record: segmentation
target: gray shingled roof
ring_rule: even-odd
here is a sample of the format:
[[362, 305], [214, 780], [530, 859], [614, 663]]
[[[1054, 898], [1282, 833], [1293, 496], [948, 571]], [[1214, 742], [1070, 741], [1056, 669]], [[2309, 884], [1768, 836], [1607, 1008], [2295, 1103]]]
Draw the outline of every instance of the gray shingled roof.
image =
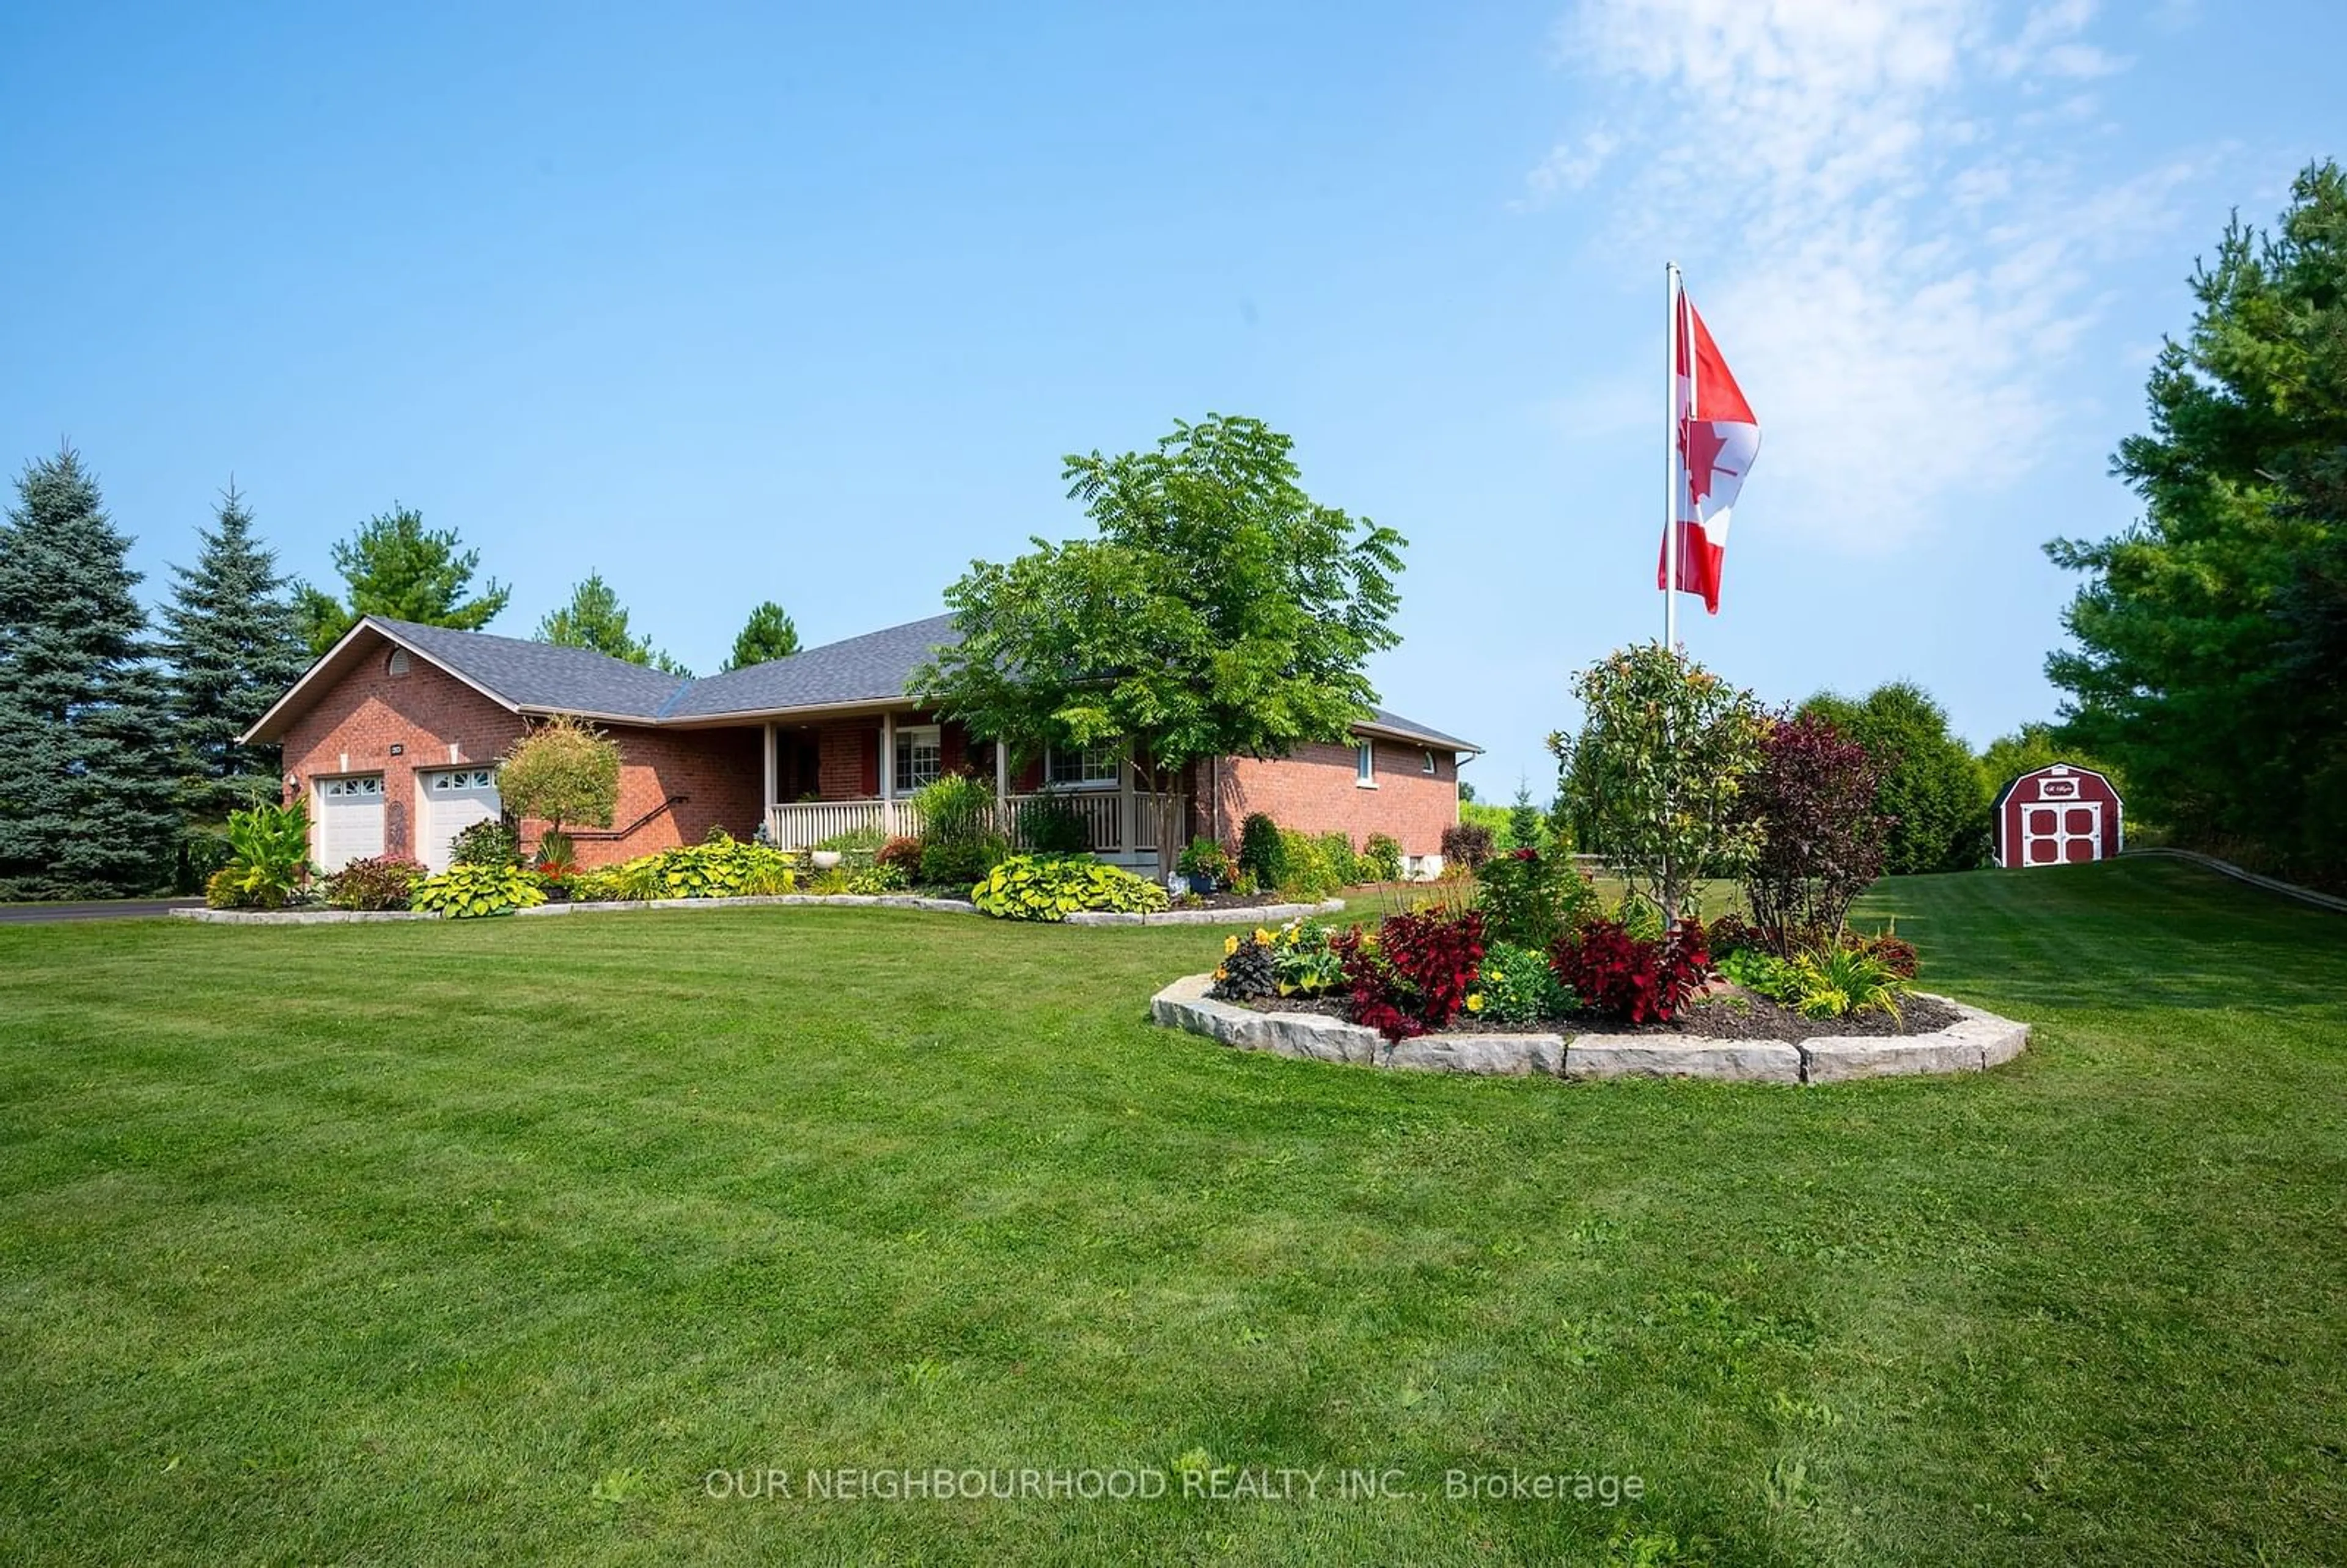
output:
[[1437, 746], [1480, 753], [1482, 749], [1471, 743], [1404, 718], [1382, 708], [1373, 708], [1369, 724], [1378, 729], [1393, 732], [1413, 739], [1433, 743]]
[[913, 671], [939, 647], [958, 643], [962, 638], [950, 615], [939, 615], [801, 651], [786, 657], [696, 681], [671, 704], [661, 717], [679, 719], [903, 699]]
[[561, 647], [534, 641], [459, 630], [372, 616], [365, 620], [448, 668], [518, 707], [651, 719], [691, 681], [587, 649]]
[[[911, 675], [936, 650], [961, 641], [950, 615], [939, 615], [814, 648], [774, 661], [697, 680], [674, 676], [595, 651], [375, 617], [365, 618], [372, 625], [518, 708], [631, 718], [653, 723], [904, 700]], [[1472, 743], [1377, 708], [1368, 727], [1440, 746], [1474, 752]]]

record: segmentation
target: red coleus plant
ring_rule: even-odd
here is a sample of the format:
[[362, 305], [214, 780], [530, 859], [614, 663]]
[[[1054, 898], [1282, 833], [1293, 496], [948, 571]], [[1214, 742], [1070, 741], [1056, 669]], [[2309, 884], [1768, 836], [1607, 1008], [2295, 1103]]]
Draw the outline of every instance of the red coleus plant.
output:
[[1561, 939], [1552, 950], [1551, 962], [1557, 978], [1592, 1009], [1632, 1024], [1668, 1021], [1710, 976], [1710, 960], [1702, 927], [1698, 921], [1684, 921], [1663, 941], [1635, 938], [1619, 922], [1600, 918], [1587, 922], [1577, 936]]
[[1396, 1041], [1441, 1028], [1457, 1017], [1475, 988], [1484, 952], [1483, 919], [1479, 912], [1436, 910], [1387, 917], [1372, 940], [1358, 928], [1339, 934], [1330, 944], [1343, 964], [1351, 1018]]

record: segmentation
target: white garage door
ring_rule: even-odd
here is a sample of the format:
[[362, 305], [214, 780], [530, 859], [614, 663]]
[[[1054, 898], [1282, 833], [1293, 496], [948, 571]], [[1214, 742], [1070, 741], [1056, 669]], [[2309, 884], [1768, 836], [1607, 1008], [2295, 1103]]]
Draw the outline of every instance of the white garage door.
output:
[[382, 774], [326, 779], [319, 784], [318, 862], [329, 873], [340, 870], [352, 860], [381, 856], [384, 847], [384, 793]]
[[420, 774], [423, 825], [417, 836], [418, 857], [433, 871], [445, 870], [452, 862], [451, 841], [456, 833], [477, 823], [497, 818], [502, 812], [493, 768], [468, 768]]

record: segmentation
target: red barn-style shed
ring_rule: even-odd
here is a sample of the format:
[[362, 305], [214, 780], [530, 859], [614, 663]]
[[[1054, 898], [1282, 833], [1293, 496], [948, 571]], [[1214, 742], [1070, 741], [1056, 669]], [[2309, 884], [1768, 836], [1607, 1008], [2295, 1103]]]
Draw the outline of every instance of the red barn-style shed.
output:
[[1996, 866], [2008, 868], [2096, 861], [2118, 855], [2124, 845], [2123, 809], [2119, 796], [2108, 779], [2097, 771], [2065, 764], [2057, 764], [2024, 773], [2003, 788], [1993, 809]]

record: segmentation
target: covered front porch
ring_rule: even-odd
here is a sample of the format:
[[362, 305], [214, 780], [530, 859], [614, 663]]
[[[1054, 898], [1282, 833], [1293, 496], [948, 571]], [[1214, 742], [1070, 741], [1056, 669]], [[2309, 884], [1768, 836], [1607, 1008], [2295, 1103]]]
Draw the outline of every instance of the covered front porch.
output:
[[[1021, 825], [1029, 804], [1047, 798], [1074, 812], [1084, 825], [1089, 851], [1104, 860], [1139, 869], [1155, 866], [1163, 796], [1134, 788], [1133, 772], [1114, 754], [1040, 758], [1014, 773], [1004, 750], [931, 714], [885, 711], [811, 723], [768, 722], [764, 727], [765, 828], [770, 842], [782, 848], [801, 850], [849, 833], [918, 836], [923, 827], [914, 797], [921, 787], [948, 773], [966, 773], [994, 781], [998, 828], [1017, 847], [1029, 849]], [[1177, 795], [1172, 820], [1186, 821], [1186, 800]]]

